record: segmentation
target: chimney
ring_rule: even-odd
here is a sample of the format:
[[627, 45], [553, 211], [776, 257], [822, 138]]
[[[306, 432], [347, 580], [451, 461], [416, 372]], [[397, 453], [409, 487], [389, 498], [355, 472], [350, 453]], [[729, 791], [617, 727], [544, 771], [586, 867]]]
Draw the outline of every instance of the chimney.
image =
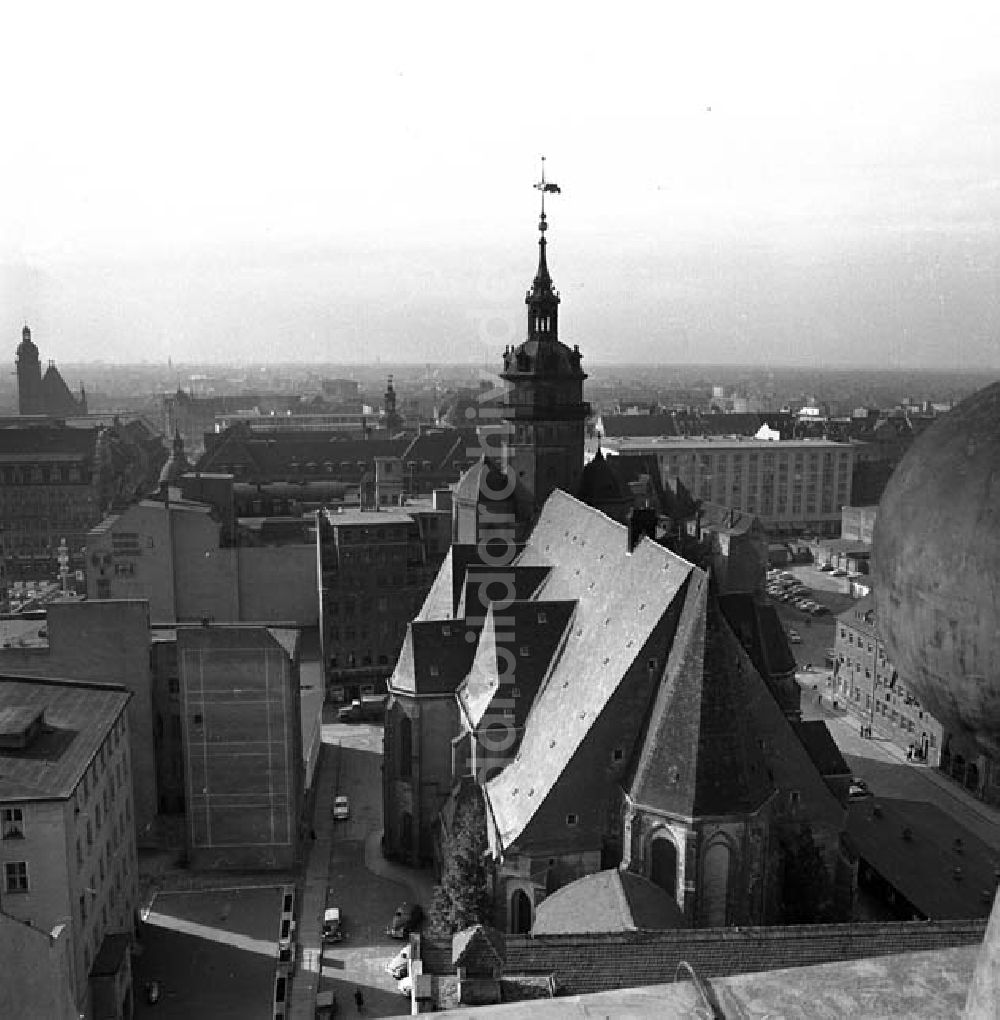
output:
[[656, 534], [657, 516], [655, 511], [651, 508], [642, 508], [634, 507], [628, 512], [627, 525], [627, 552], [630, 556], [634, 549], [645, 535], [655, 540]]

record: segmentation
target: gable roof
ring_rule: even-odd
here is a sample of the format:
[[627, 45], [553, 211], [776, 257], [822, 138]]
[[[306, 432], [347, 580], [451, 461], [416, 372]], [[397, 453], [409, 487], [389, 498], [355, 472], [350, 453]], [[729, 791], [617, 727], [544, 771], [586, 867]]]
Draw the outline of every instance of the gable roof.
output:
[[709, 590], [709, 578], [700, 572], [692, 575], [678, 629], [656, 698], [629, 794], [636, 802], [669, 813], [684, 816], [741, 814], [758, 810], [775, 788], [767, 770], [749, 714], [733, 708], [746, 702], [745, 689], [753, 682], [762, 683], [750, 664], [734, 658], [733, 649], [738, 646]]
[[654, 629], [678, 595], [693, 567], [675, 554], [645, 537], [629, 553], [627, 528], [558, 489], [549, 498], [517, 564], [552, 568], [539, 591], [539, 599], [577, 602], [576, 614], [566, 641], [532, 707], [518, 754], [502, 773], [487, 783], [484, 790], [493, 823], [490, 834], [504, 847], [516, 841], [553, 788], [620, 684]]
[[501, 717], [509, 709], [508, 718], [515, 729], [522, 727], [539, 688], [573, 616], [577, 602], [519, 601], [502, 608], [502, 623], [498, 637], [496, 612], [492, 603], [488, 610], [473, 664], [457, 695], [473, 730], [487, 717]]
[[491, 973], [495, 970], [503, 968], [505, 961], [505, 940], [503, 934], [496, 929], [479, 924], [456, 933], [452, 938], [452, 966], [457, 967], [464, 967], [472, 974]]
[[[453, 694], [471, 667], [476, 648], [475, 632], [462, 621], [440, 620], [414, 620], [409, 625], [390, 683], [393, 688], [415, 694]], [[471, 631], [473, 640], [467, 638]]]

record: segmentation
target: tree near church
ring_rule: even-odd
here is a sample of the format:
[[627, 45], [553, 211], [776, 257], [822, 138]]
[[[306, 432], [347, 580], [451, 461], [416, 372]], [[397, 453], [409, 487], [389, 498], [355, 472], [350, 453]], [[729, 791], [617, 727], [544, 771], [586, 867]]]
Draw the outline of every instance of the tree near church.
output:
[[435, 935], [448, 936], [474, 925], [491, 923], [492, 907], [488, 889], [485, 856], [487, 845], [485, 812], [481, 794], [475, 785], [470, 784], [458, 792], [451, 828], [444, 838], [441, 882], [435, 886], [430, 913], [430, 926]]
[[837, 920], [834, 899], [833, 883], [809, 825], [803, 825], [794, 832], [787, 833], [781, 837], [783, 872], [781, 889], [782, 921], [786, 924], [828, 923]]

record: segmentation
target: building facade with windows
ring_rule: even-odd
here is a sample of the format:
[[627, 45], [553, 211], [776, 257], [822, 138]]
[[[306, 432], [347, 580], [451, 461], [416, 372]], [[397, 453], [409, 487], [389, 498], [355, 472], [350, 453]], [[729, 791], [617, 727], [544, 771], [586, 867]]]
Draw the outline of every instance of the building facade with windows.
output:
[[70, 934], [70, 985], [80, 1015], [92, 1016], [92, 977], [105, 988], [107, 973], [94, 974], [95, 962], [113, 956], [119, 963], [114, 986], [121, 991], [112, 1011], [103, 1003], [101, 1017], [131, 1017], [130, 953], [113, 951], [123, 937], [132, 938], [139, 896], [128, 715], [129, 692], [116, 686], [3, 677], [0, 684], [0, 911], [48, 932], [65, 924]]
[[945, 735], [940, 723], [924, 709], [886, 656], [886, 649], [878, 634], [873, 597], [868, 595], [837, 616], [834, 649], [834, 689], [850, 712], [857, 717], [860, 726], [869, 726], [904, 750], [913, 749], [914, 759], [935, 766], [940, 764]]
[[393, 671], [410, 620], [417, 614], [451, 542], [451, 513], [449, 500], [441, 498], [431, 503], [366, 509], [324, 510], [317, 518], [317, 543], [320, 572], [320, 604], [322, 644], [328, 697], [337, 703], [384, 692], [386, 681]]
[[621, 456], [650, 455], [657, 459], [663, 484], [676, 491], [679, 483], [695, 500], [709, 502], [756, 515], [769, 534], [839, 534], [842, 507], [850, 504], [854, 448], [849, 444], [820, 439], [776, 441], [741, 437], [689, 437], [659, 436], [610, 438], [603, 441], [604, 452]]

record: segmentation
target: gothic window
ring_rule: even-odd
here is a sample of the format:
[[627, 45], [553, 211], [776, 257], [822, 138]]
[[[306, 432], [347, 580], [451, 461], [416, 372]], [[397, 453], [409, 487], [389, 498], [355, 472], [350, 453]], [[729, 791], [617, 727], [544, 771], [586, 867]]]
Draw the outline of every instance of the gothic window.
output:
[[702, 878], [702, 911], [704, 925], [711, 927], [724, 927], [727, 922], [727, 907], [729, 874], [731, 853], [728, 844], [720, 840], [709, 847], [703, 859]]

